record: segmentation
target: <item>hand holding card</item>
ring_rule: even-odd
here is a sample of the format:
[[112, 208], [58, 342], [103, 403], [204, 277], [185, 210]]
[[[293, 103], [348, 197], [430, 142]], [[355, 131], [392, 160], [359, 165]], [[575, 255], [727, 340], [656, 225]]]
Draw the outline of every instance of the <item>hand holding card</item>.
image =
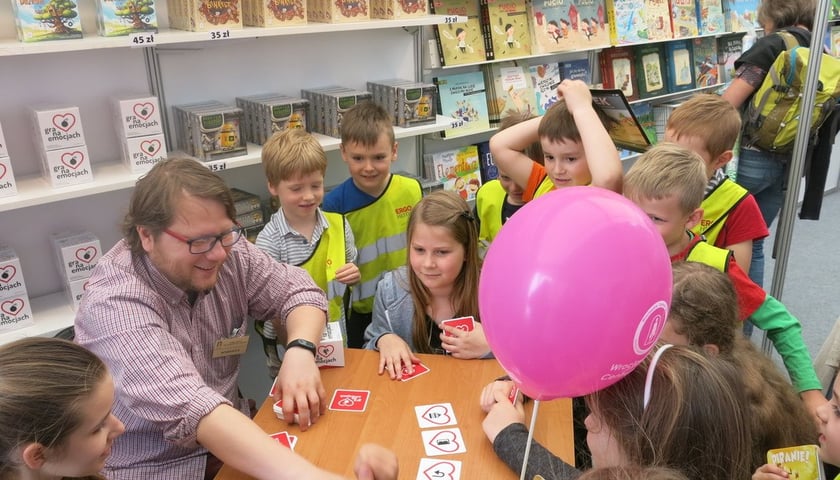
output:
[[[446, 326], [454, 328], [466, 332], [474, 331], [475, 325], [474, 317], [470, 316], [460, 317], [441, 321], [441, 327]], [[449, 333], [445, 332], [445, 336], [453, 336]]]
[[378, 372], [381, 376], [386, 371], [392, 380], [400, 379], [402, 370], [407, 368], [411, 372], [415, 369], [413, 365], [419, 363], [419, 359], [412, 353], [407, 343], [397, 335], [389, 333], [382, 336], [377, 343], [377, 347], [380, 352], [380, 358]]

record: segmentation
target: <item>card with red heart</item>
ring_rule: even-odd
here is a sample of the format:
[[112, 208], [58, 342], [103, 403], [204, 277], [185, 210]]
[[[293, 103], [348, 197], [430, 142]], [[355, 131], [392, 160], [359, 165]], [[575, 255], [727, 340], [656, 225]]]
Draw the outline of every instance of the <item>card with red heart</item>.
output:
[[445, 455], [466, 452], [466, 449], [460, 428], [452, 428], [436, 430], [425, 430], [421, 431], [422, 437], [427, 456]]
[[[447, 326], [461, 330], [467, 332], [474, 330], [474, 317], [470, 316], [465, 316], [467, 317], [462, 317], [451, 319], [441, 321], [441, 326]], [[448, 333], [445, 333], [446, 336], [452, 336]]]
[[415, 411], [420, 428], [437, 428], [445, 426], [456, 425], [457, 421], [451, 403], [441, 403], [437, 404], [415, 406]]
[[461, 477], [461, 462], [456, 460], [442, 460], [427, 458], [421, 458], [416, 480], [459, 480]]
[[401, 374], [401, 381], [407, 381], [429, 372], [430, 370], [428, 367], [421, 363], [414, 363], [413, 366], [413, 373], [408, 373], [407, 367], [403, 367]]
[[293, 443], [290, 436], [287, 431], [281, 431], [283, 432], [278, 432], [270, 435], [270, 437], [274, 439], [289, 449], [293, 450]]
[[370, 396], [370, 391], [366, 390], [358, 390], [336, 389], [330, 403], [329, 409], [335, 411], [364, 412]]

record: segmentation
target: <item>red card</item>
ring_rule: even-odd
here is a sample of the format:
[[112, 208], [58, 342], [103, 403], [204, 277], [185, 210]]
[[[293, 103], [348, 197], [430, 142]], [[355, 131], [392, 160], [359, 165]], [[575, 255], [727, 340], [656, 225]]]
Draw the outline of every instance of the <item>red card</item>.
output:
[[[462, 317], [440, 321], [442, 326], [447, 326], [468, 332], [474, 330], [474, 319], [472, 316]], [[445, 333], [446, 336], [452, 336], [448, 333]]]
[[287, 431], [284, 431], [273, 434], [269, 436], [274, 439], [287, 448], [292, 449], [292, 442], [290, 437]]
[[367, 403], [370, 396], [370, 391], [366, 390], [355, 390], [337, 389], [334, 393], [329, 408], [331, 410], [340, 411], [363, 412], [366, 408]]
[[514, 386], [509, 394], [508, 398], [511, 403], [514, 404], [516, 403], [516, 400], [519, 393], [519, 388], [515, 386]]
[[428, 367], [421, 363], [413, 364], [413, 371], [410, 375], [408, 372], [407, 367], [403, 366], [402, 372], [401, 381], [405, 381], [410, 380], [418, 376], [429, 372], [430, 370]]

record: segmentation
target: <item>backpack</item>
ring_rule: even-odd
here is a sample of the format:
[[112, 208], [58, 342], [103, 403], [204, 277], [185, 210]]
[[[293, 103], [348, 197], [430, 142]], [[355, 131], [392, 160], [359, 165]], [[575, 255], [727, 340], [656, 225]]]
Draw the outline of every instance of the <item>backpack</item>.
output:
[[[743, 141], [745, 145], [753, 145], [768, 151], [786, 153], [792, 150], [796, 134], [801, 108], [800, 104], [809, 60], [809, 48], [800, 46], [794, 36], [785, 30], [776, 33], [784, 39], [786, 50], [780, 53], [770, 68], [762, 84], [754, 94], [746, 107]], [[813, 112], [811, 119], [810, 138], [813, 141], [819, 128], [831, 112], [840, 97], [840, 60], [823, 52]]]

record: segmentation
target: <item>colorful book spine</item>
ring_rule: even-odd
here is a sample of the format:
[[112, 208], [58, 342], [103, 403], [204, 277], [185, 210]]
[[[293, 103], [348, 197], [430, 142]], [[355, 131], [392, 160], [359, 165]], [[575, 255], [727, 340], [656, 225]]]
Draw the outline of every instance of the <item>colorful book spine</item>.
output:
[[707, 87], [719, 84], [717, 45], [716, 39], [712, 37], [693, 38], [693, 59], [695, 74], [695, 84], [697, 88]]
[[530, 56], [532, 52], [531, 47], [531, 39], [530, 24], [525, 0], [481, 0], [480, 5], [482, 12], [481, 17], [484, 22], [483, 31], [492, 44], [493, 56], [495, 60], [518, 58]]
[[670, 6], [671, 17], [673, 38], [683, 38], [697, 36], [699, 31], [698, 28], [698, 22], [696, 0], [670, 0], [669, 4]]
[[725, 20], [721, 0], [696, 0], [696, 4], [699, 35], [718, 34], [725, 31]]
[[457, 23], [447, 23], [435, 25], [433, 29], [441, 65], [450, 66], [482, 62], [488, 59], [480, 19], [478, 0], [433, 0], [429, 3], [432, 14], [452, 16], [463, 16], [467, 18], [467, 22]]

